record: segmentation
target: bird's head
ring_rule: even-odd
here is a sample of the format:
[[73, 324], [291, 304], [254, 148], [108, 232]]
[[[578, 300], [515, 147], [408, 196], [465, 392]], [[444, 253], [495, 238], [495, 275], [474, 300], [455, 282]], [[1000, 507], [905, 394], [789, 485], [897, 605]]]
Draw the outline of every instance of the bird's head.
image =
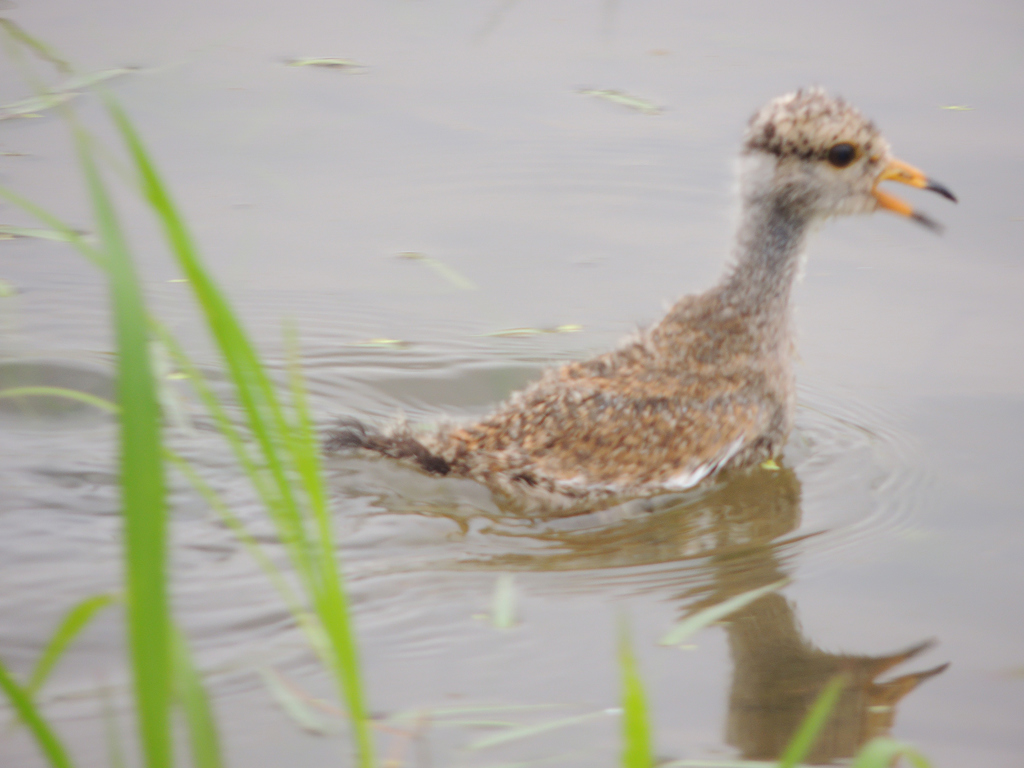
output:
[[919, 170], [893, 157], [888, 143], [871, 121], [843, 100], [830, 97], [821, 88], [809, 88], [774, 99], [752, 117], [743, 143], [741, 181], [743, 197], [749, 202], [776, 205], [795, 215], [818, 219], [838, 215], [869, 213], [882, 208], [913, 219], [933, 229], [939, 228], [936, 223], [904, 201], [880, 189], [880, 182], [890, 180], [934, 191], [955, 202], [953, 194]]

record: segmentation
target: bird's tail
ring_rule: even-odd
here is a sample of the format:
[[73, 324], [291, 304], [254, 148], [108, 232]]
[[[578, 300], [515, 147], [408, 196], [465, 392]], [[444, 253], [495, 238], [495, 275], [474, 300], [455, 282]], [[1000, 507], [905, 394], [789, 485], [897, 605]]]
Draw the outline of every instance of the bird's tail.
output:
[[447, 475], [452, 468], [448, 461], [432, 452], [414, 437], [404, 428], [400, 428], [393, 433], [386, 434], [351, 417], [347, 417], [338, 421], [334, 428], [330, 430], [324, 443], [324, 449], [329, 452], [335, 452], [352, 449], [363, 449], [395, 459], [410, 460], [426, 472], [438, 475]]

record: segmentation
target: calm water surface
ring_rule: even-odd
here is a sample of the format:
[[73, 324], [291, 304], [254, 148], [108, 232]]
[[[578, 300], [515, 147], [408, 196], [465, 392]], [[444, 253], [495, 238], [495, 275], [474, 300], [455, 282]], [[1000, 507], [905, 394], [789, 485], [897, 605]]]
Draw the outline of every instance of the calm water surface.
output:
[[[879, 123], [899, 155], [955, 189], [962, 204], [906, 194], [948, 226], [943, 238], [886, 215], [830, 223], [814, 240], [798, 298], [800, 413], [781, 471], [737, 474], [696, 491], [556, 521], [508, 518], [475, 483], [432, 479], [382, 461], [336, 457], [328, 463], [339, 535], [384, 754], [405, 766], [615, 765], [618, 750], [616, 630], [626, 615], [653, 703], [658, 753], [669, 761], [773, 758], [819, 687], [839, 669], [854, 677], [813, 759], [821, 764], [850, 756], [866, 737], [884, 732], [917, 744], [940, 765], [1019, 766], [1024, 755], [1024, 529], [1018, 481], [1024, 420], [1024, 150], [1024, 11], [1018, 3], [715, 4], [667, 2], [186, 2], [158, 5], [111, 1], [24, 3], [6, 14], [90, 71], [138, 67], [109, 84], [137, 121], [184, 208], [211, 264], [277, 370], [285, 319], [297, 324], [318, 418], [422, 419], [478, 414], [551, 364], [606, 349], [682, 293], [707, 288], [722, 268], [734, 222], [732, 161], [746, 118], [768, 98], [816, 82], [846, 96]], [[85, 596], [117, 588], [119, 531], [112, 422], [84, 406], [40, 401], [0, 406], [0, 655], [16, 672], [28, 671], [63, 611]], [[322, 710], [321, 735], [304, 731], [274, 703], [265, 675], [329, 700], [332, 687], [259, 568], [180, 479], [175, 479], [175, 602], [216, 698], [230, 766], [313, 766], [349, 760], [343, 721]], [[103, 282], [61, 243], [16, 238], [0, 242], [0, 278], [16, 292], [0, 299], [0, 388], [43, 383], [109, 395], [111, 363]], [[46, 687], [45, 704], [82, 765], [108, 765], [104, 710], [128, 733], [120, 618], [113, 610], [89, 629]], [[87, 229], [88, 209], [60, 120], [46, 116], [0, 122], [1, 180]], [[182, 387], [171, 438], [279, 556], [260, 509]], [[140, 208], [125, 204], [153, 304], [202, 362], [215, 364], [186, 293]], [[789, 584], [676, 648], [656, 643], [679, 618], [738, 593], [789, 578]], [[43, 765], [25, 733], [0, 729], [0, 766]], [[490, 619], [495, 589], [512, 586], [517, 624], [498, 630]], [[662, 108], [649, 114], [579, 92], [615, 88]], [[358, 72], [285, 65], [299, 56], [339, 56], [359, 62]], [[502, 727], [572, 720], [554, 729], [487, 747]], [[3, 103], [28, 95], [13, 65], [0, 68]], [[16, 209], [2, 208], [0, 224], [35, 226]], [[561, 328], [575, 332], [493, 335], [504, 330]], [[84, 119], [101, 126], [94, 103], [80, 99]]]

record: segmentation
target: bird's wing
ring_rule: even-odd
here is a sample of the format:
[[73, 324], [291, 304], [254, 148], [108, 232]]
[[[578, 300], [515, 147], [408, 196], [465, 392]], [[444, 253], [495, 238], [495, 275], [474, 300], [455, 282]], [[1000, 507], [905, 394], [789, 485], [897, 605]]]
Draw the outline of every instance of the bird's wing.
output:
[[652, 381], [605, 379], [562, 380], [557, 387], [537, 387], [513, 406], [480, 423], [481, 428], [502, 433], [536, 472], [558, 483], [583, 486], [632, 487], [654, 483], [677, 489], [690, 487], [720, 468], [764, 434], [772, 419], [772, 408], [761, 398], [726, 379], [705, 380], [695, 377], [686, 380], [668, 377]]

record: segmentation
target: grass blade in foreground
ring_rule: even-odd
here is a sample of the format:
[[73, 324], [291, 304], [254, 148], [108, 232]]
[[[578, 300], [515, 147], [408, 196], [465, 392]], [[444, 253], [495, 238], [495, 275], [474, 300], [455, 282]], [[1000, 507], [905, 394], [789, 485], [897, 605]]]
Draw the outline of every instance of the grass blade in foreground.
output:
[[27, 690], [21, 687], [8, 672], [4, 665], [0, 662], [0, 688], [2, 688], [21, 719], [28, 727], [52, 766], [56, 768], [71, 768], [72, 764], [61, 742], [39, 712]]
[[43, 386], [25, 386], [0, 390], [0, 398], [45, 397], [60, 397], [85, 403], [109, 413], [117, 413], [118, 409], [116, 405], [105, 399], [83, 392], [67, 388]]
[[[503, 731], [475, 740], [465, 747], [469, 750], [477, 750], [489, 748], [512, 741], [532, 737], [536, 735], [592, 721], [598, 719], [622, 715], [619, 708], [610, 708], [585, 714], [552, 720], [526, 725], [518, 725], [508, 722], [488, 720], [479, 720], [461, 721], [466, 725], [483, 725], [487, 727], [505, 727]], [[447, 720], [444, 724], [449, 726], [460, 721]]]
[[803, 761], [810, 751], [831, 714], [843, 689], [849, 683], [845, 675], [837, 675], [828, 682], [811, 707], [808, 713], [781, 756], [777, 768], [793, 768]]
[[646, 695], [632, 648], [627, 625], [623, 619], [619, 632], [619, 660], [622, 684], [623, 740], [622, 768], [651, 768], [654, 764], [651, 740], [651, 732]]
[[[316, 711], [310, 704], [315, 699], [302, 692], [273, 667], [265, 666], [257, 670], [267, 690], [282, 710], [301, 728], [309, 733], [321, 736], [331, 735], [338, 732], [337, 723], [330, 720], [321, 712]], [[336, 710], [339, 715], [343, 715], [342, 710]]]
[[98, 612], [115, 602], [117, 597], [107, 594], [99, 594], [85, 599], [74, 606], [68, 611], [38, 660], [25, 690], [33, 696], [42, 686], [52, 669], [70, 644]]
[[347, 596], [343, 588], [343, 577], [338, 567], [326, 490], [323, 483], [320, 456], [297, 355], [297, 340], [293, 333], [289, 341], [289, 373], [296, 424], [289, 433], [289, 449], [303, 484], [312, 513], [315, 535], [315, 551], [311, 552], [320, 581], [314, 586], [314, 602], [333, 652], [333, 665], [352, 715], [359, 754], [372, 756], [373, 743], [366, 713], [362, 688], [358, 648], [351, 622]]
[[862, 747], [850, 768], [892, 768], [897, 765], [900, 757], [905, 757], [916, 768], [930, 768], [930, 763], [924, 755], [911, 746], [886, 737], [879, 737], [870, 741]]
[[[300, 422], [296, 427], [287, 422], [273, 387], [253, 347], [215, 282], [210, 277], [172, 200], [128, 118], [112, 98], [106, 98], [107, 107], [128, 148], [138, 172], [142, 191], [163, 225], [174, 254], [196, 296], [221, 353], [272, 483], [257, 483], [284, 544], [331, 641], [333, 666], [342, 696], [351, 714], [359, 764], [365, 768], [374, 766], [373, 746], [355, 643], [331, 534], [324, 490], [315, 445], [300, 399], [296, 401]], [[302, 505], [295, 489], [297, 484], [303, 490]]]
[[788, 578], [734, 596], [716, 604], [703, 609], [679, 622], [659, 641], [659, 645], [678, 645], [700, 630], [724, 618], [766, 595], [779, 590], [789, 584]]
[[202, 679], [195, 667], [185, 637], [179, 630], [175, 629], [173, 640], [174, 666], [174, 685], [177, 698], [184, 714], [192, 749], [192, 761], [195, 768], [220, 768], [222, 764], [219, 738], [209, 700], [203, 685]]
[[161, 419], [148, 348], [148, 320], [138, 277], [107, 190], [96, 167], [89, 138], [82, 129], [72, 124], [79, 156], [93, 208], [109, 280], [118, 359], [117, 400], [120, 410], [120, 481], [123, 520], [127, 618], [140, 739], [148, 768], [169, 768], [173, 765], [170, 715], [171, 693], [171, 661], [169, 604], [167, 592], [166, 505], [161, 439]]

